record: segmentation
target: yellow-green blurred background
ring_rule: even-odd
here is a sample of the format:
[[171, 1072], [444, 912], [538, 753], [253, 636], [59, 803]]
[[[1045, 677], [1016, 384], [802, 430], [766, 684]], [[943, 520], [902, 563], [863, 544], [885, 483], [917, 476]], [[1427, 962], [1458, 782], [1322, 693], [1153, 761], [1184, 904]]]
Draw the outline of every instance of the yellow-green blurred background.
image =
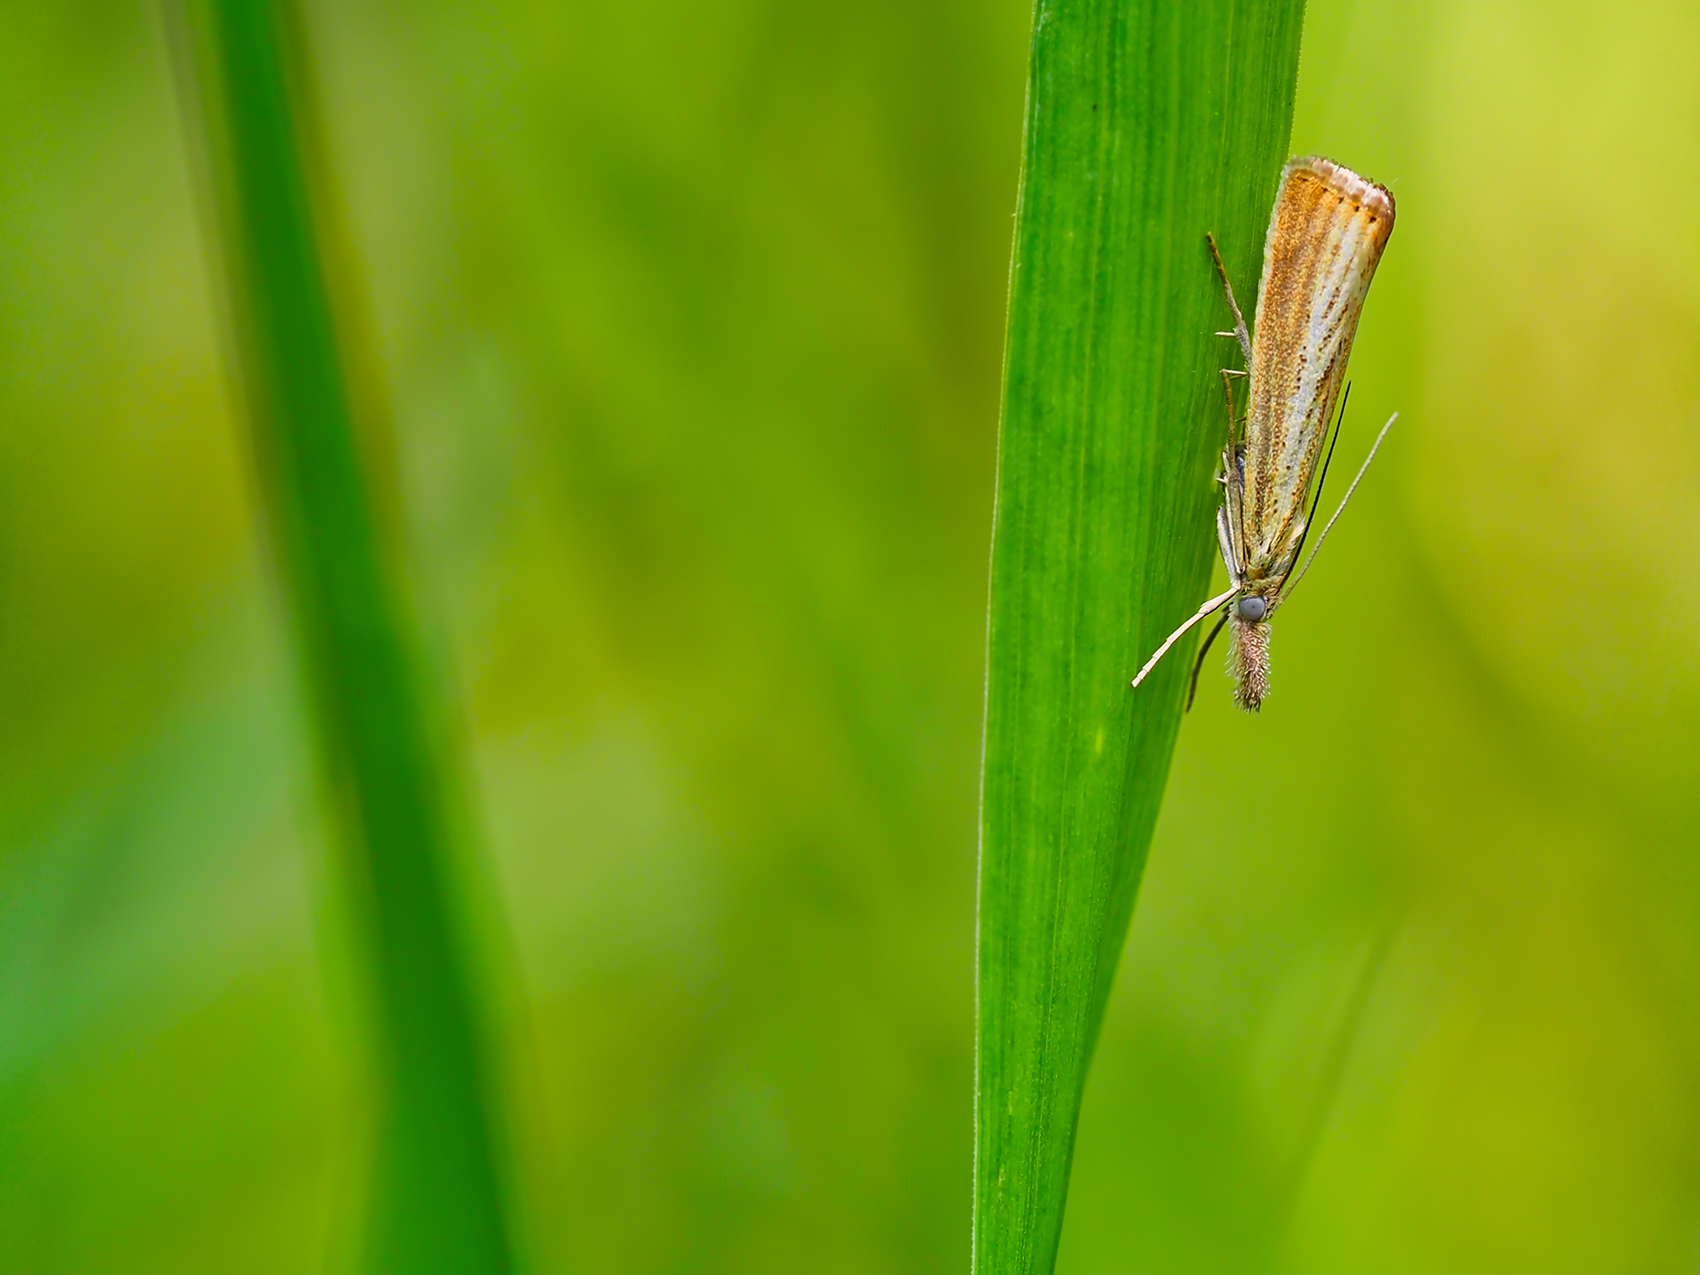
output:
[[[966, 1269], [971, 1167], [974, 834], [986, 571], [1002, 320], [1029, 12], [1018, 0], [315, 1], [307, 6], [329, 130], [381, 336], [421, 592], [468, 731], [503, 999], [527, 1233], [539, 1272], [928, 1272]], [[1260, 719], [1239, 716], [1214, 670], [1188, 723], [1086, 1102], [1062, 1272], [1679, 1272], [1700, 1264], [1700, 383], [1700, 13], [1692, 2], [1315, 1], [1308, 16], [1293, 151], [1327, 153], [1394, 189], [1401, 216], [1360, 332], [1344, 464], [1395, 406], [1403, 417], [1275, 641], [1276, 693]], [[368, 1136], [345, 942], [325, 865], [306, 736], [221, 352], [160, 15], [143, 0], [0, 2], [0, 1268], [7, 1272], [315, 1272], [343, 1264], [356, 1228]]]

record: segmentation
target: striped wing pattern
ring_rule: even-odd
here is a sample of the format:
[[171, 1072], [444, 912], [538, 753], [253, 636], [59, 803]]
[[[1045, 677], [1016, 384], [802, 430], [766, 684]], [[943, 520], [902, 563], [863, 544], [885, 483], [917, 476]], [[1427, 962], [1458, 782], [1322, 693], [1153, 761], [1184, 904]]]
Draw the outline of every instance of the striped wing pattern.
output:
[[1294, 565], [1287, 560], [1303, 527], [1304, 507], [1332, 409], [1341, 386], [1365, 296], [1394, 222], [1394, 200], [1386, 190], [1319, 156], [1294, 160], [1285, 167], [1268, 234], [1252, 344], [1251, 395], [1245, 432], [1244, 485], [1238, 509], [1248, 582], [1283, 575]]

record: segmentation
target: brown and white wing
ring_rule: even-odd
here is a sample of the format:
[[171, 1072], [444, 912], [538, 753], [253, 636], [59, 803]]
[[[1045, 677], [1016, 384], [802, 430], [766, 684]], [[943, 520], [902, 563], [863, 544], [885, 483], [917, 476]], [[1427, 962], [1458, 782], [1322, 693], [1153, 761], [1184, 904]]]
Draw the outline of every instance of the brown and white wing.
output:
[[1310, 157], [1291, 161], [1284, 170], [1269, 229], [1255, 319], [1241, 520], [1246, 569], [1253, 579], [1290, 569], [1283, 560], [1302, 526], [1305, 503], [1331, 412], [1341, 386], [1365, 296], [1394, 222], [1395, 206], [1390, 193], [1324, 158]]

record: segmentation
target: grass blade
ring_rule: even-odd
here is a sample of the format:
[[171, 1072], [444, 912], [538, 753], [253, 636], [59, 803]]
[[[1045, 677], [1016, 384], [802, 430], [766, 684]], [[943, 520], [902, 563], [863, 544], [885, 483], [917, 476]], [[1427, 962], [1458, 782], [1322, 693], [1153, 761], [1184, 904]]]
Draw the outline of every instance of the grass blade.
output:
[[301, 646], [336, 813], [343, 872], [363, 925], [379, 1028], [378, 1073], [384, 1105], [366, 1258], [369, 1270], [480, 1274], [512, 1268], [488, 1077], [468, 952], [452, 885], [451, 770], [432, 725], [442, 719], [427, 702], [393, 537], [376, 498], [384, 489], [365, 443], [384, 422], [351, 333], [348, 274], [330, 268], [340, 238], [320, 166], [296, 12], [280, 0], [190, 0], [174, 17], [192, 114], [205, 133], [213, 208], [223, 242], [229, 313], [265, 503]]
[[1236, 356], [1232, 343], [1211, 335], [1231, 324], [1204, 240], [1214, 230], [1243, 304], [1254, 298], [1264, 230], [1289, 137], [1303, 0], [1214, 0], [1187, 6], [1156, 0], [1040, 0], [1035, 11], [1021, 189], [1012, 272], [992, 567], [981, 844], [974, 1269], [977, 1275], [1045, 1275], [1055, 1263], [1082, 1087], [1132, 909], [1172, 754], [1194, 635], [1184, 640], [1135, 695], [1128, 681], [1147, 656], [1205, 597], [1214, 550], [1212, 470], [1226, 430], [1217, 370]]

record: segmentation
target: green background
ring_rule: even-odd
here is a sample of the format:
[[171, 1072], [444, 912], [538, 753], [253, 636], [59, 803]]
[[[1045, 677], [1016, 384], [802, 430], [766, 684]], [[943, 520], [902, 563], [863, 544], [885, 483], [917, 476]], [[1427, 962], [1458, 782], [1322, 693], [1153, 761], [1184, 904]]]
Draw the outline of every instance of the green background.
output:
[[[970, 1199], [975, 811], [996, 401], [1029, 10], [1018, 2], [309, 4], [326, 122], [373, 303], [397, 418], [410, 537], [438, 661], [459, 688], [483, 833], [487, 963], [502, 976], [525, 1225], [537, 1269], [610, 1273], [965, 1270]], [[1187, 724], [1084, 1109], [1060, 1271], [1690, 1271], [1700, 1250], [1700, 641], [1700, 13], [1690, 4], [1316, 3], [1308, 18], [1292, 149], [1324, 152], [1394, 189], [1401, 213], [1358, 340], [1345, 466], [1396, 406], [1403, 417], [1274, 640], [1275, 692], [1260, 719], [1238, 715], [1214, 669]], [[317, 1272], [353, 1253], [370, 1140], [347, 927], [330, 894], [295, 664], [263, 551], [158, 11], [143, 2], [0, 3], [0, 1267], [9, 1272]]]

